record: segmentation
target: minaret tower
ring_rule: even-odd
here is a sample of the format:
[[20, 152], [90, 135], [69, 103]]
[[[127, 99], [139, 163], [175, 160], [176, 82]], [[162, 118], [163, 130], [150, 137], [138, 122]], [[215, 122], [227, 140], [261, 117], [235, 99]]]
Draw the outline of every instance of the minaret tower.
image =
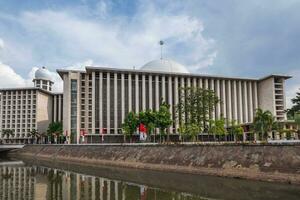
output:
[[51, 80], [51, 76], [49, 71], [45, 68], [47, 67], [41, 67], [43, 68], [39, 68], [35, 73], [35, 78], [33, 79], [34, 87], [40, 88], [48, 91], [52, 91], [52, 86], [54, 82]]

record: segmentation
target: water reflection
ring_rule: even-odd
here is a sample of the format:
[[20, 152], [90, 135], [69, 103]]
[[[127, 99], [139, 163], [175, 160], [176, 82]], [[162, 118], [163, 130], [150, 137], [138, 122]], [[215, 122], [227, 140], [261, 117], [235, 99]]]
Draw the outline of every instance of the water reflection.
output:
[[168, 191], [161, 189], [133, 183], [93, 176], [92, 176], [44, 167], [34, 167], [10, 165], [8, 161], [7, 164], [0, 166], [0, 199], [62, 199], [81, 199], [104, 200], [109, 200], [113, 199], [120, 200], [134, 200], [138, 199], [143, 200], [159, 200], [164, 199], [181, 200], [204, 199], [199, 196], [187, 193], [171, 191]]

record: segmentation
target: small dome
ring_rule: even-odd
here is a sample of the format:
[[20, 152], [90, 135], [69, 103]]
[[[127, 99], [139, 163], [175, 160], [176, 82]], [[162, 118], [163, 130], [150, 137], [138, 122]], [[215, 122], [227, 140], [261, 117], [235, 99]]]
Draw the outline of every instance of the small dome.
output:
[[168, 59], [157, 59], [159, 60], [154, 60], [147, 63], [139, 69], [142, 69], [140, 70], [151, 71], [165, 72], [178, 73], [189, 73], [189, 71], [182, 65], [172, 60]]
[[41, 67], [43, 68], [38, 68], [40, 69], [36, 70], [35, 75], [35, 79], [39, 79], [52, 81], [51, 80], [51, 76], [50, 72], [45, 68], [47, 67]]

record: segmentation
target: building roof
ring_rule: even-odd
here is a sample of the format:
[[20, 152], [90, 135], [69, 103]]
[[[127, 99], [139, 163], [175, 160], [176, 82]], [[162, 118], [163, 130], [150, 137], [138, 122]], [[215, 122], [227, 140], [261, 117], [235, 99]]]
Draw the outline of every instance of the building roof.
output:
[[43, 80], [52, 81], [52, 78], [50, 72], [45, 68], [47, 67], [41, 67], [43, 68], [38, 68], [40, 69], [36, 70], [35, 75], [35, 79], [39, 79]]
[[140, 74], [144, 74], [163, 75], [171, 75], [185, 77], [196, 77], [210, 78], [234, 80], [243, 80], [256, 81], [260, 81], [273, 77], [278, 77], [282, 78], [287, 79], [291, 78], [292, 76], [280, 74], [272, 74], [265, 76], [261, 78], [238, 77], [223, 76], [217, 75], [200, 74], [192, 73], [181, 72], [182, 68], [177, 71], [170, 71], [172, 72], [165, 70], [158, 71], [160, 70], [155, 71], [153, 66], [152, 68], [151, 62], [145, 65], [140, 69], [132, 69], [112, 68], [106, 67], [86, 66], [85, 69], [87, 70], [73, 70], [61, 69], [57, 69], [58, 74], [63, 78], [63, 74], [70, 72], [79, 73], [89, 73], [93, 71], [99, 71], [115, 73], [116, 72], [124, 72]]
[[140, 70], [151, 71], [157, 71], [173, 73], [189, 73], [189, 72], [186, 67], [170, 59], [156, 59], [158, 60], [153, 60], [147, 63], [140, 68]]

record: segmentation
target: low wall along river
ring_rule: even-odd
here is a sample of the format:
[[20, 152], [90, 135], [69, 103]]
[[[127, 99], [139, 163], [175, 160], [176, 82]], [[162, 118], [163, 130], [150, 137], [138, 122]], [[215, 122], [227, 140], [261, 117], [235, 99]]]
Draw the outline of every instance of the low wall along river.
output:
[[52, 162], [69, 162], [84, 165], [104, 165], [145, 169], [186, 173], [205, 174], [219, 176], [243, 178], [257, 180], [286, 182], [291, 183], [300, 184], [300, 145], [241, 145], [237, 144], [217, 145], [145, 145], [108, 144], [110, 145], [27, 145], [22, 149], [11, 152], [13, 156], [30, 159], [34, 159]]

